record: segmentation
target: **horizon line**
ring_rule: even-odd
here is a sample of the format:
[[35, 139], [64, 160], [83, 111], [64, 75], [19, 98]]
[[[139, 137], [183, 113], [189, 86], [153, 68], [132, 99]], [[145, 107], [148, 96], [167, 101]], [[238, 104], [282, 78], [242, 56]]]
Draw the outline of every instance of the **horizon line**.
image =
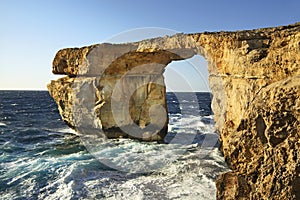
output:
[[[48, 90], [47, 89], [43, 89], [29, 88], [0, 88], [0, 91], [47, 91], [48, 93]], [[205, 93], [211, 93], [211, 91], [193, 91], [189, 90], [185, 91], [184, 90], [172, 91], [168, 91], [168, 90], [165, 92], [170, 93], [179, 93], [190, 92]]]

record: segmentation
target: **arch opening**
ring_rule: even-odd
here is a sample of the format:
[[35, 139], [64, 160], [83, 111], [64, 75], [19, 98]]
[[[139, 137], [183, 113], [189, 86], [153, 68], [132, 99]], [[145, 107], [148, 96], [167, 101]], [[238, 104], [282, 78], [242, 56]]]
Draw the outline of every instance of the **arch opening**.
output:
[[165, 81], [167, 92], [210, 92], [210, 89], [208, 85], [208, 78], [209, 74], [207, 65], [207, 62], [203, 56], [197, 54], [188, 59], [177, 61], [173, 61], [169, 64], [167, 66], [164, 73]]
[[185, 144], [195, 144], [207, 147], [213, 148], [217, 146], [218, 136], [215, 132], [215, 128], [213, 118], [213, 113], [211, 107], [212, 97], [209, 86], [208, 79], [209, 74], [208, 71], [207, 62], [204, 57], [195, 54], [193, 57], [179, 61], [173, 61], [168, 65], [166, 66], [164, 74], [166, 89], [166, 97], [169, 121], [168, 124], [168, 132], [165, 141], [166, 143]]

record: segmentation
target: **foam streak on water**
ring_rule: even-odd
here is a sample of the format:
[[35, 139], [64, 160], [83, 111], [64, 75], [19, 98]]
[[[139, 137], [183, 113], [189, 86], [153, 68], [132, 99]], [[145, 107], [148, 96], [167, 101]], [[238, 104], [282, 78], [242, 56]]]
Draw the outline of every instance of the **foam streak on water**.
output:
[[[47, 92], [16, 92], [0, 91], [0, 199], [126, 199], [215, 199], [215, 180], [220, 173], [228, 170], [218, 150], [217, 140], [218, 136], [214, 131], [211, 112], [203, 107], [201, 116], [178, 112], [179, 105], [175, 105], [177, 101], [169, 97], [173, 107], [169, 108], [170, 112], [169, 133], [167, 139], [170, 144], [145, 143], [128, 139], [110, 140], [104, 142], [97, 146], [96, 152], [102, 159], [96, 159], [86, 148], [79, 135], [67, 127], [61, 120], [55, 105]], [[107, 159], [122, 167], [134, 169], [130, 173], [118, 170], [104, 162], [98, 162]], [[133, 173], [152, 166], [160, 166], [152, 170], [142, 173]], [[161, 165], [161, 161], [168, 161]], [[189, 103], [188, 98], [185, 103]]]

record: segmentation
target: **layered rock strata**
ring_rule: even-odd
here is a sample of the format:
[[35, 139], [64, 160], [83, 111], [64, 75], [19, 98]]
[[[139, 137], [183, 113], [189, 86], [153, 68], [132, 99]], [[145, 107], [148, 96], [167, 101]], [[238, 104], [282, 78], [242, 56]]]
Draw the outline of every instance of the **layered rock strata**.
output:
[[215, 117], [216, 129], [220, 134], [221, 150], [231, 171], [220, 176], [217, 182], [217, 199], [300, 199], [300, 100], [300, 23], [294, 25], [245, 31], [186, 34], [178, 34], [173, 36], [153, 39], [127, 44], [102, 44], [79, 48], [72, 48], [60, 50], [53, 61], [53, 73], [68, 75], [65, 77], [51, 82], [48, 86], [51, 95], [57, 103], [62, 119], [71, 127], [82, 130], [101, 130], [104, 136], [111, 138], [120, 137], [128, 137], [151, 141], [156, 140], [161, 141], [166, 134], [168, 121], [167, 117], [165, 88], [163, 75], [164, 69], [170, 62], [189, 58], [197, 54], [204, 56], [208, 63], [210, 86], [213, 96], [212, 107]]

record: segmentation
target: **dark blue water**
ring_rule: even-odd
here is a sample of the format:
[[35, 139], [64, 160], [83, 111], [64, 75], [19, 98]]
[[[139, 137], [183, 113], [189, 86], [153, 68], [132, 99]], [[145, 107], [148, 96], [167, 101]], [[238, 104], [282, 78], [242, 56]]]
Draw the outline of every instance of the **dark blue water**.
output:
[[[46, 91], [0, 91], [0, 199], [160, 199], [169, 199], [175, 195], [179, 199], [188, 197], [200, 199], [215, 199], [215, 192], [214, 181], [220, 172], [227, 169], [216, 147], [212, 144], [207, 151], [200, 147], [197, 142], [201, 143], [206, 135], [215, 139], [217, 135], [213, 132], [212, 115], [210, 107], [210, 93], [199, 93], [195, 94], [185, 93], [176, 94], [168, 93], [167, 98], [170, 120], [169, 133], [175, 135], [184, 132], [188, 133], [191, 129], [196, 132], [195, 139], [184, 156], [177, 159], [168, 166], [150, 173], [138, 174], [122, 172], [104, 164], [87, 151], [80, 138], [62, 122], [55, 103]], [[106, 141], [105, 154], [110, 158], [123, 163], [125, 153], [132, 155], [146, 154], [148, 152], [155, 152], [157, 148], [167, 149], [163, 152], [172, 152], [172, 145], [159, 145], [152, 143], [141, 143], [126, 139]], [[191, 189], [189, 184], [199, 187], [199, 190]], [[190, 165], [195, 167], [191, 170], [186, 170]], [[187, 177], [192, 179], [186, 179], [186, 184], [181, 181]], [[205, 156], [199, 156], [201, 152], [205, 152]], [[113, 144], [111, 148], [107, 148], [108, 144]], [[118, 153], [121, 147], [122, 153]]]

